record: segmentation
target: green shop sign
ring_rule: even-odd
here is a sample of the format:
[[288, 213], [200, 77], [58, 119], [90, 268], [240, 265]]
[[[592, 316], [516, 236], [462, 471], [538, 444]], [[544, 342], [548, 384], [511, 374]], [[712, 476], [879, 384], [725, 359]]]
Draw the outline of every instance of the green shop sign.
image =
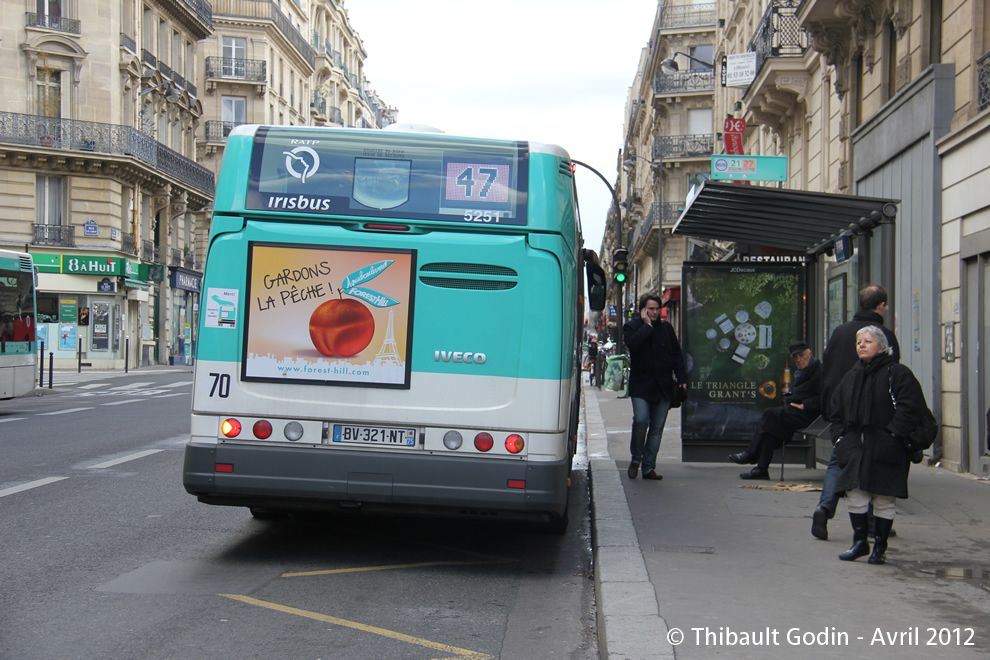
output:
[[72, 274], [90, 274], [106, 276], [121, 276], [125, 274], [124, 259], [109, 257], [62, 255], [62, 272]]

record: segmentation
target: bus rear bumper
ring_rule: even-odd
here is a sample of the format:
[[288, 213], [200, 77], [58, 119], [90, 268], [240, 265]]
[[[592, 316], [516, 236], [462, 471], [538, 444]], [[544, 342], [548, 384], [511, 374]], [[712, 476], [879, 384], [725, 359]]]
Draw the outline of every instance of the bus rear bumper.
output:
[[[186, 446], [183, 475], [184, 489], [204, 503], [284, 511], [300, 510], [333, 511], [358, 509], [370, 513], [412, 512], [424, 515], [466, 515], [552, 519], [562, 516], [566, 512], [569, 460], [543, 463], [523, 460], [388, 452], [371, 452], [374, 468], [369, 469], [369, 452], [328, 451], [320, 448], [256, 446], [232, 444], [202, 445], [191, 443]], [[217, 472], [217, 465], [231, 466], [229, 472]]]

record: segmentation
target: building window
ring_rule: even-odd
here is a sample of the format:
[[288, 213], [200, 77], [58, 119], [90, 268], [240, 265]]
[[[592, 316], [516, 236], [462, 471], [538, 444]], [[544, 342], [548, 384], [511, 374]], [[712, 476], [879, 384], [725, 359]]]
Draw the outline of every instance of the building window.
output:
[[64, 190], [65, 181], [64, 177], [39, 175], [36, 180], [36, 207], [37, 225], [62, 225]]
[[246, 74], [246, 38], [223, 37], [222, 45], [223, 69], [222, 73], [224, 77], [231, 78], [245, 78]]
[[[689, 54], [696, 59], [689, 60], [690, 70], [695, 71], [709, 71], [713, 70], [713, 45], [691, 46]], [[701, 63], [708, 63], [707, 65]]]
[[688, 135], [700, 135], [711, 134], [713, 129], [713, 110], [710, 108], [703, 108], [699, 109], [692, 109], [688, 110]]
[[227, 137], [231, 129], [238, 125], [246, 123], [246, 97], [223, 96], [221, 106], [221, 118], [223, 129], [223, 137]]
[[38, 113], [40, 116], [52, 118], [61, 118], [61, 71], [39, 67], [36, 72]]

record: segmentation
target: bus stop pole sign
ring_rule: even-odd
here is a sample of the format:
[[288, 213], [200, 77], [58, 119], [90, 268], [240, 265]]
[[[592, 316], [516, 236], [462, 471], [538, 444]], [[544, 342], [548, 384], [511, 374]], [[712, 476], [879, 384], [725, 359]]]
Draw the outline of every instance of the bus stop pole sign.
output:
[[787, 173], [787, 156], [757, 156], [747, 155], [743, 156], [721, 155], [712, 156], [711, 171], [711, 179], [716, 180], [745, 181], [786, 181]]

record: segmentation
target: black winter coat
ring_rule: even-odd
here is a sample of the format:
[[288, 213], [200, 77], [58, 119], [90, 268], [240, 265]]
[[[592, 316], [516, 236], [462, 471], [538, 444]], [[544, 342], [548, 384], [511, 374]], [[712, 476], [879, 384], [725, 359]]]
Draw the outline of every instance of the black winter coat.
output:
[[822, 404], [825, 416], [829, 414], [832, 394], [843, 378], [859, 361], [856, 351], [856, 334], [860, 329], [872, 325], [879, 326], [888, 340], [893, 352], [892, 356], [896, 362], [900, 360], [899, 344], [893, 331], [883, 325], [884, 317], [874, 311], [861, 309], [854, 313], [853, 319], [836, 327], [828, 341], [822, 356], [823, 367]]
[[[773, 408], [769, 410], [778, 410], [779, 413], [767, 415], [763, 422], [763, 429], [784, 440], [789, 440], [795, 431], [807, 427], [821, 414], [821, 362], [813, 357], [807, 368], [799, 373], [794, 382], [792, 394], [785, 398], [783, 409]], [[800, 409], [789, 405], [791, 403], [803, 404], [804, 408]]]
[[[907, 498], [910, 458], [904, 448], [903, 439], [920, 423], [926, 404], [921, 386], [909, 368], [896, 362], [891, 356], [880, 354], [866, 364], [859, 362], [841, 381], [833, 396], [830, 415], [833, 431], [840, 435], [835, 449], [840, 467], [835, 490], [846, 491], [858, 488], [873, 494]], [[891, 392], [897, 403], [895, 410]]]
[[626, 322], [622, 328], [624, 342], [629, 351], [630, 357], [629, 396], [653, 402], [673, 399], [675, 375], [678, 383], [687, 383], [687, 378], [682, 351], [671, 323], [659, 320], [653, 325], [647, 324], [639, 317]]

